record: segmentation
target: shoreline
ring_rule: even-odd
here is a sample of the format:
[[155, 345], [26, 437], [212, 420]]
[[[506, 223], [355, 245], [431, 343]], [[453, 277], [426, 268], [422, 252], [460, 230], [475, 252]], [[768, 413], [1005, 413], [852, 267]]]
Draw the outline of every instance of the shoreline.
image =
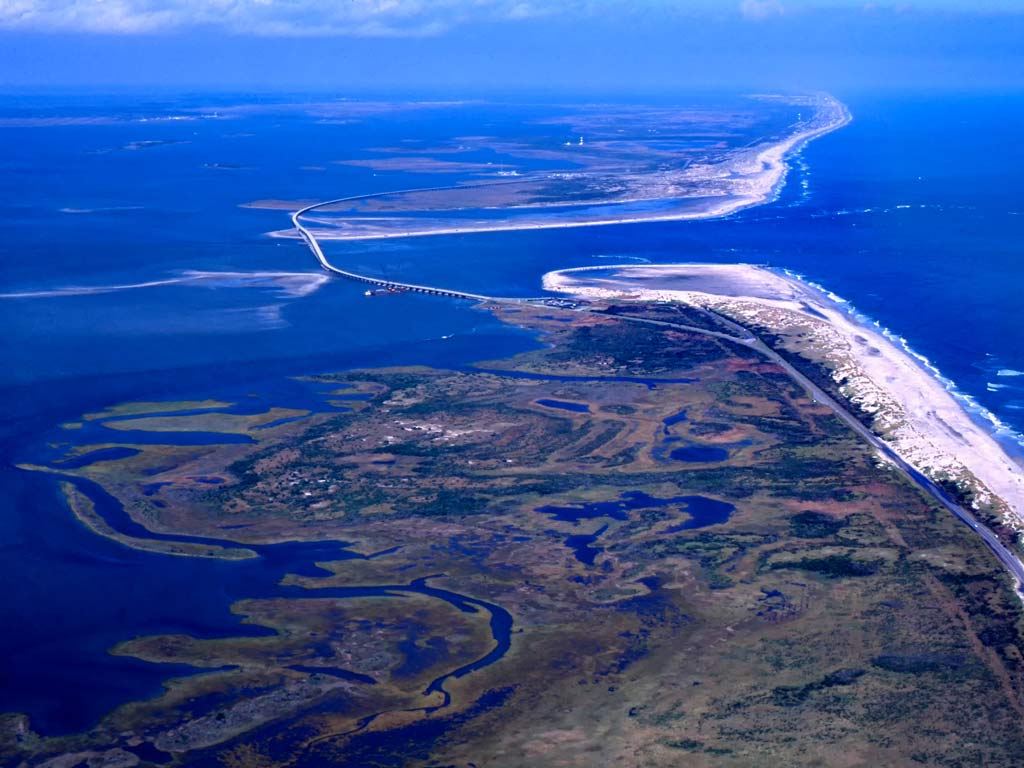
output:
[[[846, 400], [874, 418], [872, 428], [900, 457], [932, 480], [950, 481], [975, 491], [974, 509], [993, 508], [1005, 526], [1020, 536], [1024, 529], [1024, 467], [995, 433], [997, 417], [972, 413], [966, 403], [976, 403], [897, 335], [855, 310], [850, 303], [824, 288], [792, 273], [746, 264], [676, 264], [595, 266], [549, 272], [543, 278], [544, 289], [586, 298], [607, 300], [676, 301], [707, 307], [743, 324], [762, 326], [791, 339], [795, 346], [782, 345], [805, 356], [832, 369], [832, 376]], [[615, 275], [607, 279], [576, 276], [602, 270]], [[726, 293], [711, 291], [699, 281], [717, 283]]]
[[922, 370], [941, 384], [979, 428], [987, 430], [995, 441], [1019, 464], [1024, 464], [1024, 433], [1019, 432], [978, 401], [976, 396], [965, 391], [953, 380], [945, 375], [930, 359], [913, 348], [906, 339], [878, 321], [861, 312], [850, 302], [819, 284], [792, 270], [765, 266], [764, 268], [819, 292], [835, 303], [855, 322], [880, 334], [914, 360]]
[[[840, 114], [838, 120], [816, 129], [795, 136], [788, 142], [782, 142], [785, 147], [773, 160], [780, 166], [778, 178], [770, 196], [758, 204], [775, 202], [781, 193], [792, 167], [788, 160], [799, 155], [813, 141], [848, 125], [853, 122], [853, 116], [848, 107], [843, 103], [833, 97], [823, 94], [835, 106], [839, 108]], [[769, 148], [764, 154], [772, 154], [774, 148]]]
[[[745, 188], [723, 197], [720, 202], [710, 203], [702, 210], [675, 213], [549, 222], [509, 223], [494, 222], [482, 226], [448, 227], [437, 229], [404, 230], [393, 232], [366, 232], [347, 234], [334, 230], [308, 228], [319, 241], [364, 241], [447, 235], [559, 229], [627, 224], [675, 222], [724, 218], [744, 210], [775, 201], [784, 187], [791, 166], [788, 160], [803, 151], [810, 143], [851, 123], [854, 118], [846, 105], [828, 94], [820, 93], [818, 110], [831, 109], [837, 113], [825, 124], [812, 127], [765, 146], [759, 145], [735, 152], [738, 157], [729, 163], [728, 174], [742, 174]], [[271, 231], [266, 236], [282, 239], [302, 239], [294, 229]], [[310, 213], [337, 201], [327, 201], [302, 208], [304, 213]], [[361, 200], [395, 194], [394, 190], [358, 196]], [[699, 199], [700, 195], [689, 198], [650, 198], [649, 201], [676, 199], [680, 201]], [[724, 172], [717, 170], [706, 179], [718, 178]], [[625, 202], [612, 200], [602, 204], [612, 206]], [[477, 186], [511, 183], [499, 181]], [[514, 183], [522, 183], [530, 179], [524, 178]], [[411, 193], [419, 190], [403, 190]]]

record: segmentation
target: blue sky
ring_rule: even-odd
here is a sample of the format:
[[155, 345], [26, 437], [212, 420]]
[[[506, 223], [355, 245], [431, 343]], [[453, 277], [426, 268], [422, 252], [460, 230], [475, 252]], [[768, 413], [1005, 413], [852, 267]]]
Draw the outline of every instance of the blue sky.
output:
[[915, 87], [1024, 88], [1024, 0], [925, 0], [896, 2], [849, 0], [353, 0], [0, 0], [0, 86], [150, 86], [200, 88], [389, 90], [397, 88], [445, 92], [548, 89], [591, 91], [656, 90], [710, 86], [820, 88]]

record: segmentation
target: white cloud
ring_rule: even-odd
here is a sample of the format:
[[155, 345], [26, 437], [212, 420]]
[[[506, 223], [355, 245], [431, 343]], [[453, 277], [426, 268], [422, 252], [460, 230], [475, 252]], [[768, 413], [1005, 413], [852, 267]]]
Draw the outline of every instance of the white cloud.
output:
[[351, 35], [364, 36], [422, 36], [440, 33], [451, 23], [458, 22], [464, 10], [481, 19], [509, 17], [524, 8], [523, 2], [507, 0], [327, 0], [0, 0], [0, 28], [31, 30], [97, 32], [116, 34], [133, 34], [199, 27], [212, 27], [239, 34], [283, 36]]
[[923, 10], [957, 10], [1020, 11], [1022, 0], [739, 0], [657, 0], [0, 0], [0, 30], [97, 33], [130, 35], [200, 28], [213, 29], [231, 34], [262, 36], [347, 36], [410, 37], [438, 35], [455, 26], [476, 22], [526, 23], [540, 18], [557, 17], [571, 19], [583, 16], [608, 21], [669, 17], [722, 17], [723, 6], [748, 19], [761, 20], [786, 13], [792, 16], [807, 10], [863, 10], [866, 4], [889, 10], [909, 1], [912, 8]]
[[740, 4], [740, 12], [746, 18], [756, 20], [760, 20], [783, 14], [785, 10], [782, 4], [779, 0], [743, 0]]
[[[641, 14], [650, 9], [675, 6], [677, 0], [642, 0], [638, 5], [630, 0], [0, 0], [0, 29], [95, 32], [118, 34], [133, 34], [209, 26], [236, 34], [275, 36], [421, 36], [436, 35], [453, 26], [469, 22], [522, 21], [555, 16]], [[713, 0], [697, 0], [698, 5]]]

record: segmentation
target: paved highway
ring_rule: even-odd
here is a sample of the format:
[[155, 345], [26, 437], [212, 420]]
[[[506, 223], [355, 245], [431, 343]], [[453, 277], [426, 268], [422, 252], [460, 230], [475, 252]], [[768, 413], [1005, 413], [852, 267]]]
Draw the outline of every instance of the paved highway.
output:
[[977, 533], [1010, 573], [1015, 583], [1015, 590], [1020, 598], [1024, 601], [1024, 564], [1018, 556], [1001, 542], [996, 534], [977, 520], [969, 510], [956, 502], [934, 482], [925, 476], [895, 452], [892, 447], [866, 427], [843, 406], [795, 368], [778, 353], [741, 325], [710, 311], [701, 309], [706, 314], [713, 317], [734, 331], [737, 335], [711, 331], [697, 327], [615, 314], [616, 318], [646, 324], [665, 326], [727, 340], [754, 350], [778, 365], [811, 396], [812, 400], [827, 406], [845, 423], [873, 447], [901, 473]]
[[[720, 332], [682, 324], [614, 314], [617, 319], [643, 324], [668, 327], [726, 340], [754, 350], [780, 367], [810, 395], [813, 400], [828, 407], [857, 434], [870, 444], [895, 468], [978, 534], [1013, 577], [1018, 596], [1024, 601], [1024, 565], [1018, 556], [1001, 542], [995, 533], [978, 521], [970, 511], [956, 502], [936, 484], [901, 457], [884, 441], [867, 428], [842, 405], [815, 384], [747, 328], [711, 311], [692, 306], [728, 328], [732, 333]], [[358, 195], [321, 202], [304, 207], [291, 215], [293, 225], [324, 269], [343, 277], [383, 288], [485, 302], [550, 302], [551, 299], [523, 299], [494, 297], [449, 289], [373, 278], [338, 268], [329, 262], [316, 238], [299, 220], [303, 215], [320, 208], [341, 203], [405, 192], [442, 190], [456, 188], [448, 186], [425, 189]], [[609, 267], [594, 267], [591, 269], [605, 269]], [[585, 305], [581, 309], [588, 311]]]

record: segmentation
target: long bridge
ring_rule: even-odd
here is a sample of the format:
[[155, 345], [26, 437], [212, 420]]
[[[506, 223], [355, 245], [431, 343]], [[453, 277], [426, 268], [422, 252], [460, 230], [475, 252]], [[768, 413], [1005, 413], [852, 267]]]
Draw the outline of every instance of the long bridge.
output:
[[336, 267], [327, 259], [319, 243], [310, 230], [301, 223], [300, 216], [322, 207], [340, 203], [375, 196], [373, 195], [360, 195], [317, 203], [301, 209], [290, 216], [293, 225], [317, 259], [323, 269], [346, 278], [388, 290], [402, 291], [478, 301], [494, 301], [496, 298], [444, 288], [407, 283], [363, 275]]
[[[322, 268], [339, 276], [386, 290], [416, 293], [482, 302], [494, 302], [513, 303], [536, 302], [563, 304], [566, 300], [547, 297], [527, 298], [494, 297], [439, 287], [415, 284], [364, 275], [337, 267], [328, 260], [315, 236], [301, 221], [301, 217], [315, 210], [342, 203], [368, 199], [384, 196], [416, 192], [429, 192], [465, 188], [459, 185], [447, 185], [434, 187], [387, 191], [350, 196], [314, 203], [292, 213], [290, 218], [294, 227], [317, 259]], [[490, 186], [520, 184], [528, 180], [491, 182], [475, 186]]]

